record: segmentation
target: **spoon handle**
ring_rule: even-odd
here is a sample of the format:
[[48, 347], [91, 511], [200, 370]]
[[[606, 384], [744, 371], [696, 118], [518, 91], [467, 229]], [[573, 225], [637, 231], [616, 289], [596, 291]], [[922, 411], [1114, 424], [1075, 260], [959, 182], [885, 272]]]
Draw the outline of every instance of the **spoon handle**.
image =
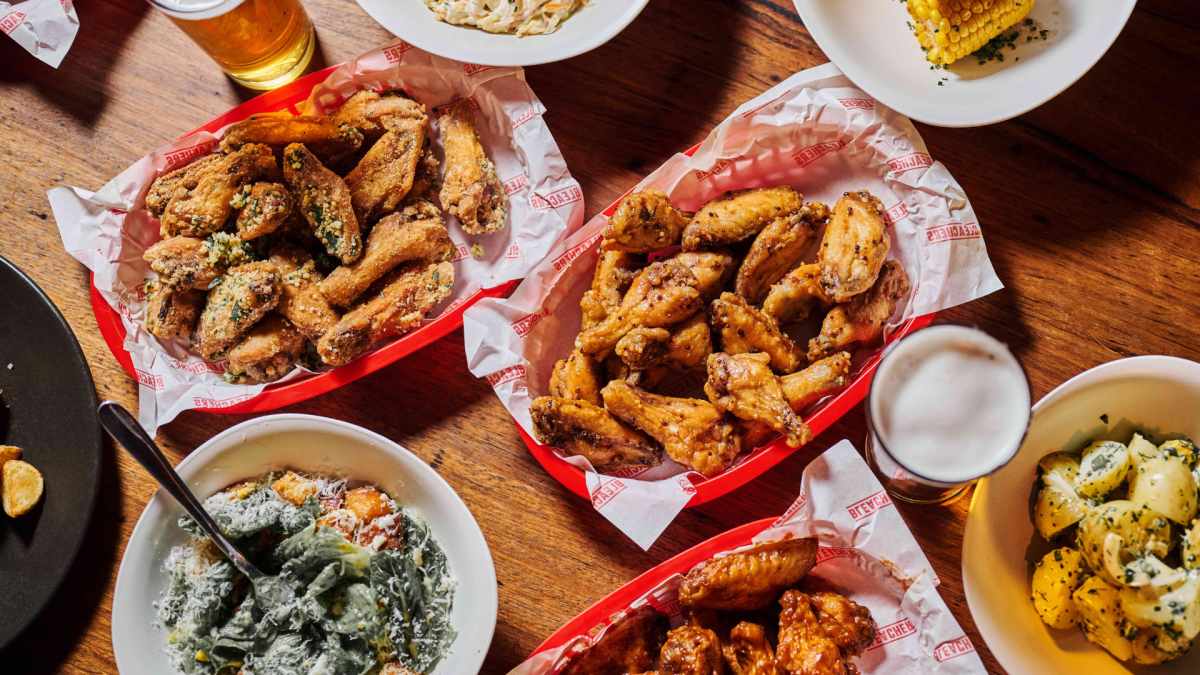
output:
[[99, 405], [98, 416], [102, 426], [114, 437], [187, 512], [208, 536], [237, 567], [253, 581], [263, 575], [227, 538], [186, 484], [180, 477], [158, 447], [136, 420], [124, 407], [114, 401], [105, 401]]

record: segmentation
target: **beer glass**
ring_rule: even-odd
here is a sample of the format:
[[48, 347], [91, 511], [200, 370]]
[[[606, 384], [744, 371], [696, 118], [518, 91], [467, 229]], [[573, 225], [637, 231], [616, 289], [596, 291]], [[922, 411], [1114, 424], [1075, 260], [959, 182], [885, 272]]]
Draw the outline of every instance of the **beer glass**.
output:
[[253, 89], [272, 89], [296, 79], [308, 65], [313, 53], [315, 40], [312, 24], [300, 0], [149, 0], [161, 10], [236, 82]]
[[946, 324], [919, 330], [890, 345], [877, 367], [865, 404], [867, 425], [866, 460], [891, 496], [904, 501], [924, 504], [943, 503], [957, 496], [974, 481], [993, 472], [1011, 460], [1023, 442], [1031, 417], [1031, 395], [1024, 369], [1003, 343], [974, 328]]

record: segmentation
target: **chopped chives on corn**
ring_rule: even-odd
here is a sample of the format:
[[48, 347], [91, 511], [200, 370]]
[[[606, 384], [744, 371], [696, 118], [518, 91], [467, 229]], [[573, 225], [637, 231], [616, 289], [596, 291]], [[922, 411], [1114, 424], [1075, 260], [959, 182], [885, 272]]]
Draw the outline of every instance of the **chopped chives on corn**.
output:
[[919, 43], [926, 52], [927, 60], [934, 64], [947, 65], [981, 48], [992, 39], [1025, 18], [1034, 4], [1034, 0], [907, 0], [907, 8], [912, 19]]

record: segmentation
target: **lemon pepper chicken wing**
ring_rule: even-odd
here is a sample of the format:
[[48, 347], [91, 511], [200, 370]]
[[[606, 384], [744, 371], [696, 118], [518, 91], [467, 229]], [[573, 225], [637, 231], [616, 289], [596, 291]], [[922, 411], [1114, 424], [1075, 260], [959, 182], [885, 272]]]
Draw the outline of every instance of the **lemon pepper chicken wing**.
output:
[[776, 656], [777, 669], [788, 675], [846, 675], [847, 664], [838, 646], [828, 635], [816, 617], [807, 594], [792, 588], [784, 592], [780, 600], [781, 607], [779, 641]]
[[644, 257], [621, 251], [601, 251], [593, 275], [592, 286], [584, 295], [580, 302], [583, 311], [582, 330], [586, 330], [601, 322], [620, 305], [622, 299], [640, 270], [645, 266]]
[[306, 339], [302, 333], [284, 317], [276, 313], [271, 313], [253, 327], [242, 341], [229, 350], [227, 370], [231, 376], [244, 376], [262, 383], [272, 382], [281, 378], [295, 368], [296, 363], [304, 349]]
[[757, 234], [778, 218], [785, 218], [802, 209], [802, 195], [786, 186], [781, 185], [773, 187], [741, 190], [726, 192], [705, 204], [685, 228], [682, 242], [684, 250], [690, 251], [739, 242]]
[[775, 657], [762, 625], [744, 621], [739, 623], [731, 630], [729, 642], [721, 646], [726, 664], [733, 675], [776, 675]]
[[887, 321], [896, 310], [897, 301], [909, 292], [908, 276], [898, 261], [891, 260], [884, 265], [874, 285], [866, 292], [854, 297], [848, 302], [836, 306], [825, 316], [820, 334], [809, 342], [808, 357], [815, 360], [854, 345], [873, 346], [880, 341]]
[[800, 371], [779, 378], [784, 394], [793, 410], [799, 412], [818, 400], [843, 388], [847, 383], [852, 359], [848, 352], [843, 351], [817, 361]]
[[798, 267], [787, 274], [769, 289], [762, 306], [763, 311], [774, 318], [781, 324], [785, 324], [805, 321], [815, 311], [828, 309], [833, 304], [826, 295], [820, 284], [821, 268], [819, 264], [813, 263]]
[[161, 218], [169, 201], [176, 189], [181, 187], [185, 190], [190, 190], [196, 187], [202, 174], [201, 169], [211, 163], [220, 159], [220, 155], [211, 154], [200, 157], [182, 168], [174, 170], [159, 177], [152, 183], [144, 200], [146, 209], [156, 218]]
[[676, 398], [649, 393], [631, 385], [623, 380], [615, 380], [608, 383], [601, 392], [607, 410], [621, 420], [640, 429], [663, 445], [668, 455], [679, 465], [696, 471], [707, 477], [717, 475], [732, 465], [740, 450], [740, 439], [734, 419], [718, 410], [708, 402], [689, 398]]
[[281, 292], [280, 275], [277, 267], [272, 262], [262, 261], [238, 266], [230, 269], [210, 290], [193, 339], [194, 344], [205, 358], [211, 359], [238, 341], [245, 332], [278, 304]]
[[684, 625], [669, 632], [661, 652], [660, 675], [724, 675], [724, 660], [717, 635], [712, 630]]
[[192, 288], [177, 288], [157, 280], [152, 280], [146, 284], [146, 315], [145, 324], [147, 331], [158, 337], [166, 339], [189, 335], [194, 328], [205, 301], [206, 295], [204, 291]]
[[449, 295], [454, 279], [453, 266], [447, 262], [436, 263], [425, 260], [418, 260], [401, 265], [383, 277], [367, 294], [367, 298], [346, 312], [340, 321], [319, 340], [317, 347], [321, 360], [330, 365], [342, 365], [368, 349], [374, 342], [389, 337], [406, 333], [416, 327], [432, 307]]
[[684, 229], [693, 215], [674, 208], [665, 192], [654, 188], [650, 188], [643, 191], [630, 194], [621, 199], [603, 231], [601, 249], [607, 251], [622, 251], [634, 253], [650, 253], [681, 243]]
[[420, 202], [405, 208], [402, 212], [391, 214], [380, 221], [367, 237], [365, 251], [359, 260], [337, 267], [321, 283], [321, 291], [332, 304], [343, 307], [349, 306], [375, 281], [400, 263], [416, 259], [447, 260], [453, 255], [454, 247], [440, 214], [435, 206], [428, 202]]
[[362, 245], [359, 225], [352, 206], [349, 190], [342, 179], [323, 165], [313, 153], [300, 143], [292, 143], [284, 149], [283, 171], [284, 179], [299, 203], [299, 210], [304, 215], [317, 237], [321, 240], [329, 254], [348, 264], [358, 259], [362, 252]]
[[587, 459], [598, 472], [606, 472], [629, 468], [655, 467], [661, 463], [661, 449], [646, 434], [623, 423], [602, 407], [585, 401], [549, 396], [536, 398], [530, 408], [536, 438], [541, 443], [560, 448], [568, 454], [581, 456]]
[[786, 436], [788, 445], [792, 447], [800, 447], [812, 439], [812, 431], [793, 411], [778, 379], [769, 367], [769, 357], [765, 354], [748, 354], [732, 355], [724, 353], [715, 353], [708, 358], [708, 380], [704, 386], [704, 391], [714, 406], [741, 419], [762, 422]]
[[589, 648], [572, 657], [562, 670], [560, 675], [635, 675], [649, 671], [659, 656], [670, 627], [669, 616], [647, 604], [639, 606], [609, 626], [595, 643]]
[[439, 126], [445, 153], [445, 173], [440, 196], [442, 207], [457, 218], [465, 231], [472, 234], [483, 234], [496, 232], [504, 226], [507, 213], [504, 190], [498, 177], [494, 163], [487, 155], [480, 141], [474, 120], [474, 110], [469, 100], [463, 99], [446, 107]]
[[241, 239], [250, 240], [271, 233], [286, 221], [295, 208], [295, 201], [292, 196], [282, 184], [262, 182], [244, 185], [242, 191], [235, 195], [232, 204], [235, 208], [240, 209], [236, 218], [236, 228]]
[[781, 218], [777, 218], [759, 233], [742, 262], [736, 277], [735, 291], [752, 304], [759, 304], [766, 298], [771, 286], [799, 263], [805, 252], [817, 239], [820, 228], [828, 221], [830, 211], [825, 205], [815, 202], [803, 206], [800, 210]]
[[704, 313], [700, 312], [669, 330], [662, 328], [635, 328], [625, 335], [616, 345], [615, 352], [624, 363], [635, 369], [644, 369], [657, 365], [664, 365], [681, 370], [692, 370], [704, 367], [705, 361], [712, 352], [711, 331]]
[[228, 153], [249, 144], [264, 144], [277, 151], [288, 145], [296, 143], [302, 144], [325, 164], [330, 164], [357, 151], [363, 142], [363, 135], [350, 124], [336, 122], [331, 117], [321, 116], [257, 115], [231, 125], [226, 130], [220, 147]]
[[890, 239], [887, 234], [882, 201], [865, 190], [845, 193], [835, 205], [818, 253], [818, 263], [821, 268], [821, 286], [832, 302], [841, 303], [869, 289], [875, 281], [890, 249]]
[[277, 170], [276, 158], [268, 146], [257, 144], [247, 144], [233, 152], [205, 164], [197, 170], [195, 187], [189, 188], [183, 185], [176, 187], [160, 219], [161, 232], [164, 237], [179, 235], [203, 237], [215, 232], [224, 226], [233, 208], [231, 203], [245, 184], [266, 178]]
[[593, 358], [575, 349], [568, 357], [557, 362], [551, 374], [549, 384], [551, 396], [562, 398], [580, 400], [599, 406], [603, 404], [600, 393], [603, 384], [600, 379], [600, 366]]
[[772, 368], [783, 374], [793, 373], [807, 363], [803, 350], [784, 334], [775, 320], [750, 304], [740, 296], [726, 292], [709, 307], [709, 318], [712, 329], [718, 336], [722, 352], [733, 354], [763, 352], [769, 355]]
[[710, 560], [702, 567], [695, 568], [687, 574], [679, 589], [679, 598], [683, 606], [693, 608], [708, 608], [726, 610], [753, 610], [768, 606], [787, 589], [794, 585], [815, 566], [818, 544], [815, 536], [760, 543], [748, 549]]
[[419, 162], [423, 153], [428, 123], [427, 119], [404, 119], [390, 122], [388, 130], [367, 152], [359, 163], [345, 178], [355, 213], [360, 223], [364, 225], [385, 214], [396, 210], [412, 188]]
[[874, 640], [876, 626], [869, 610], [839, 593], [827, 582], [817, 577], [806, 577], [801, 583], [798, 588], [808, 594], [814, 614], [829, 637], [839, 648], [845, 656], [856, 656], [862, 653]]
[[315, 342], [340, 321], [341, 315], [328, 301], [318, 288], [322, 277], [310, 255], [296, 246], [284, 243], [271, 248], [269, 260], [279, 268], [282, 282], [282, 292], [276, 312], [288, 319], [305, 337]]

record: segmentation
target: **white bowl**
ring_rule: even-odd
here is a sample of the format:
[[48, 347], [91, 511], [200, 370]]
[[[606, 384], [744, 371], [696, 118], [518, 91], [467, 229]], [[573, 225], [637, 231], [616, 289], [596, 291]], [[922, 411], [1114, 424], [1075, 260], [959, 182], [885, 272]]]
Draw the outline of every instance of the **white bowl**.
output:
[[1153, 668], [1122, 663], [1102, 649], [1089, 643], [1079, 629], [1051, 630], [1038, 617], [1029, 598], [1032, 565], [1053, 546], [1042, 541], [1031, 522], [1031, 496], [1038, 460], [1053, 451], [1078, 449], [1091, 440], [1106, 439], [1127, 442], [1135, 429], [1145, 429], [1158, 438], [1179, 435], [1200, 439], [1200, 363], [1166, 356], [1143, 356], [1114, 361], [1086, 371], [1056, 388], [1034, 406], [1031, 424], [1024, 443], [1015, 458], [1001, 470], [978, 483], [972, 500], [963, 540], [963, 581], [965, 594], [975, 623], [994, 656], [1011, 673], [1025, 675], [1061, 675], [1068, 672], [1098, 675], [1149, 672], [1165, 675], [1200, 672], [1200, 647], [1173, 661]]
[[992, 61], [982, 66], [969, 57], [952, 64], [948, 71], [931, 69], [906, 22], [911, 21], [904, 2], [875, 0], [793, 0], [806, 26], [822, 50], [853, 82], [887, 106], [915, 120], [938, 126], [961, 127], [989, 124], [1017, 116], [1053, 98], [1085, 74], [1108, 49], [1122, 29], [1134, 7], [1136, 0], [1036, 0], [1029, 17], [1049, 32], [1046, 41], [1027, 42], [1028, 29], [1023, 27], [1017, 50], [1004, 49], [1005, 62]]
[[492, 34], [472, 27], [449, 24], [438, 20], [422, 0], [356, 0], [362, 9], [384, 27], [405, 41], [425, 51], [444, 57], [468, 63], [497, 66], [527, 66], [558, 61], [581, 54], [601, 46], [620, 32], [642, 11], [649, 0], [606, 0], [591, 3], [578, 9], [562, 23], [556, 32], [545, 35], [516, 36], [508, 34]]
[[[451, 487], [422, 460], [387, 438], [345, 422], [310, 415], [284, 414], [257, 418], [232, 427], [199, 447], [178, 465], [177, 471], [198, 496], [205, 497], [235, 482], [286, 467], [313, 472], [324, 472], [372, 482], [425, 520], [447, 556], [451, 575], [458, 581], [451, 621], [458, 634], [448, 653], [432, 672], [438, 674], [471, 675], [478, 672], [490, 645], [497, 616], [497, 583], [491, 554], [475, 519]], [[153, 603], [162, 598], [169, 582], [162, 565], [171, 547], [187, 542], [188, 535], [175, 524], [184, 510], [160, 489], [141, 514], [124, 553], [117, 579], [112, 614], [113, 646], [118, 669], [122, 675], [169, 675], [173, 672], [164, 651], [165, 634], [151, 625], [156, 618]]]

